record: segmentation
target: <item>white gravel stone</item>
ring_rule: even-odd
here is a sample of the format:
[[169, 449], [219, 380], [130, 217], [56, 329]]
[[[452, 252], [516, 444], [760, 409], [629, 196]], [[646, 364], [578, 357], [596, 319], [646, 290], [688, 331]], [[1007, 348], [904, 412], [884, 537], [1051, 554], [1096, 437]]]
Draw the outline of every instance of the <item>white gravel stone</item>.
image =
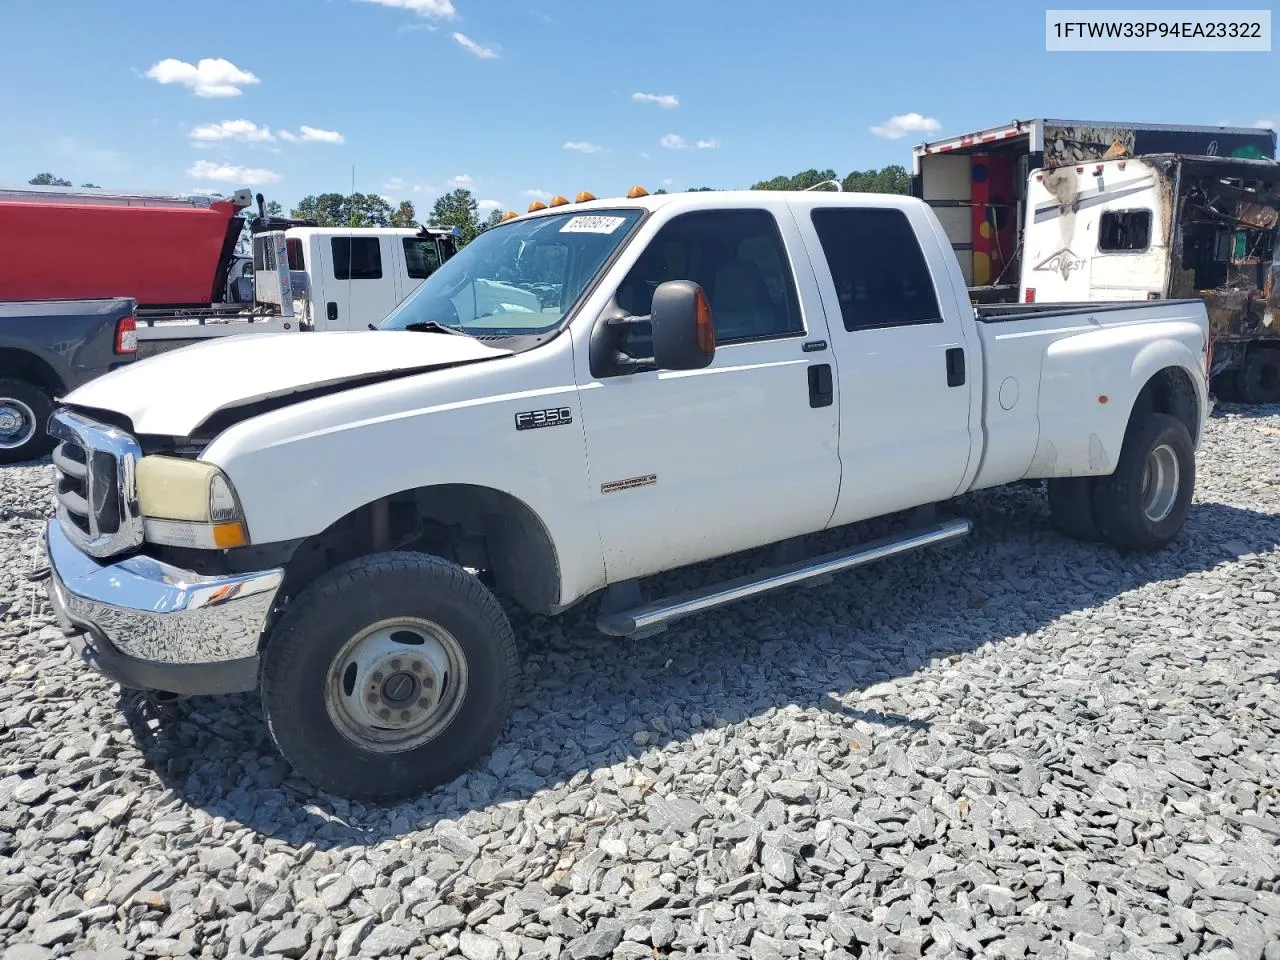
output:
[[[51, 496], [48, 464], [0, 468], [0, 958], [284, 955], [295, 957], [640, 957], [647, 951], [745, 958], [895, 956], [1280, 958], [1280, 408], [1223, 407], [1211, 418], [1201, 450], [1195, 500], [1185, 532], [1170, 549], [1147, 557], [1065, 540], [1049, 531], [1043, 490], [1020, 486], [972, 494], [945, 509], [975, 519], [975, 535], [956, 545], [860, 570], [813, 589], [782, 592], [689, 620], [638, 644], [595, 635], [589, 609], [555, 620], [512, 615], [528, 646], [526, 686], [493, 757], [433, 794], [391, 807], [367, 807], [315, 793], [272, 753], [254, 696], [185, 700], [155, 724], [132, 723], [115, 687], [79, 663], [26, 572], [40, 565], [37, 536]], [[744, 573], [755, 558], [735, 558], [659, 579], [670, 590]], [[881, 531], [878, 524], [825, 537], [832, 545]]]

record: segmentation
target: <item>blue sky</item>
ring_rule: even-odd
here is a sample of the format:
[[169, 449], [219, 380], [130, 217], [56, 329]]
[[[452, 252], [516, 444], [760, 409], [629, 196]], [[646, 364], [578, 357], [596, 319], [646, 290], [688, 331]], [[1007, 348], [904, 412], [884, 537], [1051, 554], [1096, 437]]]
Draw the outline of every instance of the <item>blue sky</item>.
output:
[[0, 151], [0, 183], [22, 183], [40, 170], [109, 187], [173, 191], [258, 189], [289, 207], [306, 193], [349, 190], [355, 165], [355, 189], [413, 201], [425, 213], [439, 192], [464, 184], [483, 202], [523, 210], [534, 196], [590, 190], [600, 196], [620, 195], [630, 184], [733, 187], [811, 167], [847, 171], [910, 161], [912, 144], [1029, 116], [1241, 125], [1280, 120], [1275, 53], [1046, 53], [1043, 5], [1013, 2], [907, 4], [817, 0], [795, 5], [758, 0], [292, 0], [204, 3], [131, 0], [13, 0], [6, 5], [0, 95], [5, 144]]

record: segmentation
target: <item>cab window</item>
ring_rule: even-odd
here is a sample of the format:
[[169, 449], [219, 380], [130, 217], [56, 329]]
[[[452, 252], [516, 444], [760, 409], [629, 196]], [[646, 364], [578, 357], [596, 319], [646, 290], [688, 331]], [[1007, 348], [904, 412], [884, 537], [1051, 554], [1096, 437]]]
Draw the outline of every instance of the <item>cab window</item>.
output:
[[709, 298], [719, 343], [741, 342], [798, 335], [804, 332], [795, 285], [776, 220], [765, 210], [720, 210], [685, 213], [665, 224], [620, 285], [616, 298], [620, 307], [632, 315], [642, 316], [650, 313], [653, 293], [661, 282], [680, 279], [698, 282]]

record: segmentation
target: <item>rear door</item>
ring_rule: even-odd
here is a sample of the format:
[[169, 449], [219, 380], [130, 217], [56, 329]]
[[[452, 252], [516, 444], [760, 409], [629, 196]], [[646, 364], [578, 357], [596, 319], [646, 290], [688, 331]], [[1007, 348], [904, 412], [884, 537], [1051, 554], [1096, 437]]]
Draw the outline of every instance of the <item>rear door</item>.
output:
[[[938, 239], [923, 208], [874, 203], [859, 207], [814, 197], [793, 201], [798, 225], [808, 244], [828, 322], [839, 381], [841, 486], [832, 526], [951, 498], [962, 488], [971, 458], [980, 453], [980, 438], [971, 434], [971, 390], [980, 377], [980, 344], [965, 342], [966, 328], [957, 312], [955, 297], [946, 280], [953, 266], [942, 258], [952, 254]], [[916, 232], [936, 241], [922, 246]]]
[[325, 305], [328, 329], [364, 329], [369, 323], [378, 323], [397, 305], [396, 293], [391, 271], [394, 261], [390, 247], [391, 241], [399, 242], [399, 237], [353, 233], [349, 235], [332, 235], [327, 238], [331, 274], [326, 278], [327, 298]]

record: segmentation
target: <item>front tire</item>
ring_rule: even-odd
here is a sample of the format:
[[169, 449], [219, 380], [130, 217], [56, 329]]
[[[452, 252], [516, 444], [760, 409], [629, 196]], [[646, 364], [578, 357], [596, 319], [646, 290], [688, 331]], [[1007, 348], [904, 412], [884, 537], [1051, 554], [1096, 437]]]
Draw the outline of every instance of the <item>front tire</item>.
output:
[[358, 558], [337, 567], [309, 585], [288, 608], [268, 640], [262, 659], [261, 693], [269, 731], [279, 751], [301, 776], [325, 791], [354, 800], [385, 802], [420, 794], [460, 775], [488, 752], [506, 720], [520, 674], [515, 639], [509, 621], [494, 595], [461, 567], [438, 557], [399, 551]]
[[1194, 444], [1187, 428], [1178, 418], [1164, 414], [1149, 414], [1134, 419], [1128, 426], [1116, 469], [1111, 475], [1094, 479], [1092, 496], [1093, 514], [1102, 538], [1119, 549], [1151, 552], [1164, 548], [1174, 539], [1183, 526], [1190, 507], [1195, 478]]
[[50, 394], [40, 387], [23, 380], [5, 378], [0, 380], [0, 465], [36, 459], [49, 452], [55, 444], [48, 434], [46, 427], [54, 405]]

